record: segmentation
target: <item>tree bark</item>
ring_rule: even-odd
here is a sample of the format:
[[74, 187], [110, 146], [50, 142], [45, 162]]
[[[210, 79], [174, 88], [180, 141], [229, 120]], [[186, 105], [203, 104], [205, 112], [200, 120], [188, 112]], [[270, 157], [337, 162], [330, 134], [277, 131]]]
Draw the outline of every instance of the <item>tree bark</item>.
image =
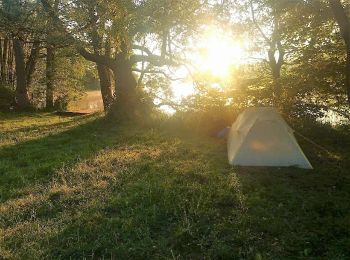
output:
[[54, 105], [54, 96], [55, 78], [54, 80], [55, 74], [55, 48], [51, 45], [48, 44], [47, 49], [46, 47], [47, 52], [46, 61], [46, 109], [53, 109]]
[[[108, 111], [113, 101], [112, 81], [111, 76], [111, 70], [107, 66], [102, 64], [98, 62], [95, 62], [97, 69], [99, 78], [101, 94], [103, 102], [104, 110]], [[103, 38], [99, 35], [98, 30], [98, 16], [94, 8], [90, 8], [89, 10], [93, 23], [91, 35], [93, 48], [95, 54], [99, 55], [102, 53], [103, 45]], [[111, 48], [110, 43], [108, 37], [107, 37], [105, 45], [105, 50], [104, 57], [111, 57]]]
[[129, 59], [125, 59], [126, 55], [119, 53], [116, 58], [117, 63], [112, 70], [114, 75], [115, 83], [115, 101], [110, 111], [110, 115], [114, 117], [126, 119], [131, 119], [135, 117], [137, 113], [137, 106], [139, 101], [136, 94], [136, 90], [137, 82], [133, 74], [132, 70], [132, 66]]
[[1, 68], [1, 81], [4, 83], [8, 83], [7, 67], [8, 63], [8, 51], [9, 41], [8, 37], [5, 37], [4, 40], [2, 48]]
[[23, 48], [24, 44], [22, 40], [14, 38], [13, 41], [14, 52], [16, 68], [16, 92], [15, 97], [16, 101], [16, 105], [18, 109], [23, 109], [27, 108], [31, 105], [30, 104], [27, 85], [26, 78], [25, 61]]
[[[284, 57], [285, 53], [283, 47], [281, 43], [280, 35], [280, 31], [277, 14], [274, 11], [274, 27], [272, 35], [271, 43], [270, 44], [270, 48], [268, 52], [269, 62], [273, 79], [273, 95], [275, 100], [274, 101], [277, 106], [280, 102], [281, 100], [282, 88], [280, 80], [281, 82], [281, 69], [284, 62]], [[276, 55], [276, 50], [278, 54], [278, 58], [276, 61], [275, 53]]]
[[96, 64], [99, 78], [101, 91], [103, 102], [105, 112], [106, 111], [108, 111], [113, 102], [113, 97], [112, 84], [112, 80], [111, 78], [112, 76], [109, 68], [101, 64], [97, 63]]
[[11, 88], [15, 88], [15, 69], [14, 54], [13, 39], [8, 41], [8, 59], [6, 75], [7, 77], [7, 82], [13, 87]]
[[346, 64], [345, 81], [345, 85], [347, 92], [347, 99], [349, 106], [350, 104], [350, 45], [348, 45], [347, 48], [347, 53]]
[[34, 41], [34, 42], [31, 49], [30, 55], [29, 55], [27, 63], [26, 62], [25, 72], [27, 88], [29, 89], [31, 85], [32, 81], [32, 77], [35, 70], [36, 63], [39, 55], [39, 50], [40, 42], [38, 41]]
[[132, 69], [132, 65], [129, 59], [128, 60], [126, 55], [123, 51], [122, 53], [118, 54], [116, 59], [117, 65], [113, 70], [114, 75], [116, 80], [115, 86], [116, 96], [116, 100], [120, 105], [126, 109], [134, 110], [136, 105], [136, 90], [137, 82], [133, 74]]
[[[280, 28], [278, 20], [278, 16], [276, 10], [273, 10], [273, 29], [271, 37], [268, 37], [264, 32], [257, 21], [255, 16], [255, 12], [252, 0], [250, 2], [250, 6], [252, 17], [253, 22], [255, 26], [258, 30], [265, 41], [269, 46], [268, 53], [268, 62], [270, 67], [271, 75], [273, 80], [272, 84], [273, 84], [272, 92], [273, 100], [272, 100], [275, 105], [279, 105], [281, 100], [282, 88], [280, 80], [281, 76], [281, 69], [283, 65], [284, 61], [284, 57], [285, 53], [281, 41]], [[278, 53], [278, 59], [275, 58], [276, 50]]]
[[[279, 100], [281, 96], [282, 92], [282, 88], [280, 80], [281, 76], [281, 68], [283, 64], [283, 62], [276, 62], [275, 55], [275, 50], [273, 46], [268, 52], [269, 61], [269, 65], [271, 70], [271, 74], [273, 79], [273, 95], [276, 100]], [[280, 49], [278, 52], [279, 56], [285, 55], [284, 54]]]
[[330, 5], [335, 19], [339, 26], [341, 34], [344, 40], [346, 47], [346, 62], [345, 81], [345, 86], [347, 94], [348, 103], [350, 106], [350, 21], [340, 0], [329, 0]]
[[4, 81], [2, 76], [4, 75], [1, 73], [3, 69], [2, 70], [3, 64], [3, 44], [4, 46], [3, 41], [3, 40], [0, 36], [0, 83], [2, 83]]
[[117, 55], [115, 59], [110, 58], [104, 55], [95, 54], [87, 52], [84, 48], [79, 48], [79, 53], [86, 59], [108, 67], [113, 73], [115, 81], [115, 106], [112, 108], [118, 110], [123, 110], [127, 114], [132, 111], [133, 114], [137, 101], [135, 92], [137, 84], [136, 80], [132, 72], [132, 63], [127, 57], [126, 51], [123, 51]]

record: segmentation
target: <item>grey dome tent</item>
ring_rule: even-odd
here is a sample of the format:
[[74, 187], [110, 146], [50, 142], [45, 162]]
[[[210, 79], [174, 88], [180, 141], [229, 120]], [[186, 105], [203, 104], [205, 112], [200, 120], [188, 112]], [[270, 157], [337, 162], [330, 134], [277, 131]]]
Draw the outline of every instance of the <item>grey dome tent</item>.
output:
[[228, 160], [231, 165], [248, 166], [269, 166], [284, 167], [293, 166], [312, 170], [312, 166], [308, 160], [294, 137], [293, 130], [285, 121], [275, 108], [269, 107], [256, 107], [247, 109], [241, 113], [233, 124], [230, 130], [227, 147], [228, 149]]

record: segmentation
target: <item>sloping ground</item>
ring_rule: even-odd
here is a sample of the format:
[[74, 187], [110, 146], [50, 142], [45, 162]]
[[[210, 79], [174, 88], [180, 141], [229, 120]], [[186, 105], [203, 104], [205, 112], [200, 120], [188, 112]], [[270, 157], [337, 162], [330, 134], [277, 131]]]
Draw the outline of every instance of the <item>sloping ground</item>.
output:
[[301, 144], [316, 170], [261, 168], [231, 168], [226, 161], [226, 148], [224, 143], [198, 135], [193, 135], [172, 126], [142, 125], [120, 125], [106, 121], [97, 115], [69, 118], [62, 118], [51, 114], [0, 115], [0, 193], [1, 197], [0, 216], [0, 258], [16, 259], [95, 258], [122, 259], [173, 258], [208, 259], [215, 258], [267, 259], [306, 258], [345, 259], [350, 258], [350, 190], [349, 129], [304, 128], [302, 132], [330, 150], [329, 155], [306, 143]]

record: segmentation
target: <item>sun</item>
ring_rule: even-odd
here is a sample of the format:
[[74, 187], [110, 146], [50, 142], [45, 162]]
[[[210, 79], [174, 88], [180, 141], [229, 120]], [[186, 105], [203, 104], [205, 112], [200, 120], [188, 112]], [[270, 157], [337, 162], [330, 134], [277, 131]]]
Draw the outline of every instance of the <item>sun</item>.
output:
[[202, 72], [209, 73], [214, 76], [221, 77], [227, 77], [230, 72], [230, 68], [235, 65], [239, 65], [244, 63], [245, 57], [245, 53], [242, 42], [234, 39], [229, 36], [220, 30], [213, 28], [208, 28], [204, 33], [199, 39], [197, 43], [199, 52], [195, 55], [194, 60], [197, 68]]
[[193, 84], [193, 75], [196, 75], [196, 72], [210, 76], [213, 76], [223, 82], [228, 80], [229, 82], [232, 72], [232, 68], [247, 63], [247, 53], [244, 47], [246, 46], [245, 41], [239, 40], [223, 30], [223, 29], [212, 26], [208, 26], [204, 28], [202, 33], [196, 39], [191, 41], [192, 45], [192, 51], [188, 54], [188, 58], [191, 64], [193, 71], [189, 75], [187, 70], [183, 68], [177, 70], [176, 75], [180, 78], [186, 78], [185, 80], [181, 81], [172, 82], [171, 89], [172, 89], [175, 101], [181, 100], [181, 99], [194, 93], [195, 92], [195, 88]]

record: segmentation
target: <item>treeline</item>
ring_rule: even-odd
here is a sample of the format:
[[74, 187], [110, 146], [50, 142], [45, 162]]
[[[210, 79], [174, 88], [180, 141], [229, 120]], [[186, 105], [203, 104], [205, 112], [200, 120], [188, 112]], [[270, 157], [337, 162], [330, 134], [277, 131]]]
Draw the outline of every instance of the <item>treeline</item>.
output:
[[67, 47], [60, 47], [54, 46], [45, 40], [38, 38], [27, 37], [25, 38], [6, 35], [0, 39], [0, 68], [1, 72], [0, 79], [0, 107], [5, 110], [11, 108], [22, 110], [34, 108], [58, 109], [66, 107], [67, 103], [71, 100], [79, 96], [86, 77], [86, 63]]
[[[20, 0], [2, 0], [0, 4], [1, 72], [1, 82], [0, 97], [3, 108], [25, 109], [32, 106], [51, 108], [63, 107], [73, 98], [77, 97], [81, 91], [82, 82], [87, 72], [93, 72], [99, 80], [105, 110], [120, 111], [124, 114], [134, 114], [140, 104], [153, 105], [153, 100], [157, 99], [159, 104], [169, 105], [178, 110], [194, 111], [201, 110], [217, 111], [254, 105], [275, 105], [287, 111], [317, 112], [330, 108], [347, 116], [350, 97], [350, 2], [341, 0], [295, 1], [283, 0], [203, 1], [199, 0], [183, 1], [160, 0], [122, 1], [107, 1], [79, 0], [75, 1], [51, 0], [30, 1]], [[192, 46], [193, 40], [206, 26], [213, 25], [224, 28], [225, 33], [250, 42], [245, 51], [251, 55], [249, 63], [233, 69], [230, 81], [224, 84], [218, 79], [198, 73], [188, 64], [190, 53], [197, 46]], [[181, 66], [188, 68], [198, 91], [180, 104], [174, 104], [169, 86], [173, 78], [172, 71]], [[213, 89], [213, 83], [222, 87]]]
[[12, 87], [13, 89], [15, 85], [15, 69], [14, 58], [12, 41], [7, 37], [6, 36], [0, 38], [0, 80], [3, 85], [7, 85]]
[[[244, 0], [228, 2], [222, 6], [223, 14], [220, 18], [222, 24], [228, 25], [237, 40], [242, 39], [247, 43], [245, 47], [251, 62], [232, 68], [232, 77], [226, 82], [216, 78], [201, 74], [197, 75], [197, 93], [187, 98], [183, 105], [186, 111], [191, 111], [194, 120], [213, 118], [217, 118], [218, 114], [231, 114], [235, 110], [250, 106], [277, 106], [287, 115], [293, 117], [306, 116], [314, 119], [319, 118], [330, 111], [346, 119], [350, 119], [349, 103], [350, 103], [349, 67], [350, 59], [349, 45], [350, 29], [350, 2], [337, 0], [303, 1]], [[211, 87], [219, 84], [223, 87]]]
[[[95, 1], [85, 0], [73, 2], [56, 0], [29, 1], [11, 0], [2, 0], [0, 7], [0, 29], [1, 37], [7, 45], [1, 45], [3, 54], [0, 62], [5, 63], [0, 92], [4, 93], [6, 88], [14, 90], [12, 102], [1, 107], [12, 106], [17, 109], [25, 109], [34, 105], [42, 104], [48, 109], [52, 109], [57, 101], [67, 102], [68, 93], [77, 89], [78, 84], [74, 84], [79, 80], [86, 68], [91, 69], [92, 65], [96, 68], [96, 74], [99, 79], [103, 101], [106, 110], [110, 108], [112, 104], [125, 108], [132, 113], [137, 104], [143, 100], [136, 87], [142, 85], [142, 80], [155, 73], [166, 74], [156, 68], [176, 64], [176, 53], [181, 50], [186, 38], [191, 35], [193, 30], [204, 4], [199, 1], [146, 1]], [[152, 41], [152, 48], [146, 45], [146, 41]], [[172, 44], [178, 42], [178, 47]], [[148, 100], [152, 100], [151, 94]]]
[[0, 109], [12, 109], [23, 110], [35, 108], [45, 108], [49, 109], [65, 107], [69, 100], [73, 99], [79, 95], [85, 68], [80, 59], [65, 42], [65, 36], [58, 32], [51, 22], [49, 17], [45, 15], [40, 3], [35, 1], [7, 1], [5, 0], [1, 2], [0, 17], [0, 63], [1, 69], [0, 88]]

